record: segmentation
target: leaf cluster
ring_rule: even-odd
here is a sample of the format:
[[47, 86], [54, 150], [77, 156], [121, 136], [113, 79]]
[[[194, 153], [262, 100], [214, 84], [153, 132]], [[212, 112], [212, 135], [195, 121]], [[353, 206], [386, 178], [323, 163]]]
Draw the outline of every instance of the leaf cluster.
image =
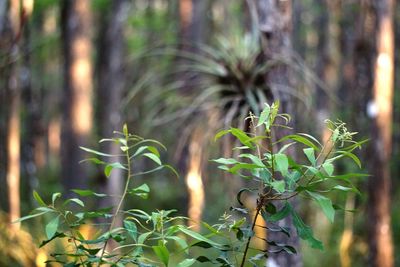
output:
[[[92, 210], [87, 207], [86, 203], [89, 198], [110, 198], [107, 194], [95, 192], [88, 189], [74, 189], [74, 197], [63, 199], [61, 193], [54, 193], [50, 202], [46, 203], [36, 191], [32, 193], [38, 205], [30, 214], [17, 221], [23, 221], [44, 215], [47, 222], [44, 228], [46, 239], [39, 245], [42, 247], [57, 240], [64, 240], [67, 245], [60, 251], [53, 251], [51, 262], [56, 262], [68, 266], [125, 266], [131, 264], [139, 266], [170, 266], [187, 267], [199, 262], [207, 262], [217, 266], [243, 266], [247, 263], [258, 267], [272, 253], [296, 253], [296, 249], [289, 245], [255, 235], [256, 220], [260, 216], [265, 222], [265, 230], [269, 232], [278, 232], [290, 238], [290, 229], [280, 226], [280, 222], [290, 215], [299, 237], [307, 241], [312, 248], [323, 249], [323, 244], [314, 236], [312, 228], [304, 222], [289, 200], [299, 195], [314, 202], [319, 206], [330, 221], [334, 222], [335, 210], [338, 206], [334, 205], [330, 196], [331, 191], [359, 192], [352, 182], [352, 178], [364, 176], [360, 174], [335, 174], [335, 161], [345, 158], [349, 158], [361, 167], [360, 161], [354, 153], [365, 141], [357, 142], [352, 139], [355, 133], [348, 132], [344, 122], [326, 122], [332, 134], [329, 141], [323, 144], [312, 136], [304, 133], [292, 134], [276, 139], [276, 130], [283, 127], [287, 128], [290, 120], [289, 114], [279, 114], [279, 101], [270, 105], [266, 104], [258, 117], [252, 114], [247, 118], [251, 123], [250, 133], [234, 127], [218, 132], [214, 138], [217, 140], [228, 134], [236, 138], [241, 146], [232, 148], [240, 152], [237, 158], [221, 158], [213, 160], [222, 170], [258, 184], [258, 188], [242, 188], [237, 194], [238, 207], [232, 207], [230, 211], [222, 215], [218, 223], [213, 225], [205, 222], [199, 222], [203, 229], [202, 233], [195, 232], [187, 225], [189, 218], [174, 215], [175, 210], [158, 210], [150, 212], [136, 208], [124, 209], [124, 201], [130, 196], [148, 199], [150, 191], [148, 184], [136, 184], [136, 177], [166, 168], [177, 174], [172, 167], [163, 163], [161, 153], [166, 148], [157, 141], [130, 134], [126, 125], [112, 138], [99, 140], [119, 146], [120, 154], [116, 155], [82, 147], [90, 156], [82, 162], [89, 162], [102, 166], [107, 177], [112, 177], [113, 170], [118, 169], [125, 174], [125, 187], [117, 206]], [[135, 162], [140, 158], [144, 158], [155, 164], [152, 169], [134, 173]], [[255, 238], [261, 238], [268, 244], [268, 248], [263, 250], [250, 247], [250, 241]], [[243, 203], [243, 195], [254, 194], [257, 199], [255, 207], [246, 207]], [[81, 229], [83, 225], [91, 225], [96, 229], [96, 233], [90, 236], [85, 236]], [[298, 159], [288, 152], [293, 148], [304, 155]], [[250, 249], [258, 252], [248, 257]], [[117, 223], [118, 217], [122, 222], [122, 226]]]

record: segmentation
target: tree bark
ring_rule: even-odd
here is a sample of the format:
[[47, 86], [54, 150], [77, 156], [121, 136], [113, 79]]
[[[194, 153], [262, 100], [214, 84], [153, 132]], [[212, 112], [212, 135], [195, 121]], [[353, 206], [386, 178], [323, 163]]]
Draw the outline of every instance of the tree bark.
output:
[[[203, 210], [205, 203], [205, 194], [202, 174], [204, 151], [201, 146], [204, 144], [204, 133], [202, 128], [196, 127], [191, 137], [189, 142], [183, 150], [180, 156], [185, 166], [183, 168], [186, 174], [185, 179], [188, 195], [188, 215], [192, 222], [191, 224], [198, 230], [200, 229], [199, 221], [201, 221]], [[206, 12], [211, 2], [208, 0], [180, 0], [179, 4], [180, 10], [180, 34], [179, 38], [181, 43], [180, 48], [183, 51], [189, 51], [196, 54], [196, 47], [206, 42], [206, 31], [207, 19]], [[197, 89], [192, 84], [199, 78], [189, 73], [183, 73], [177, 78], [184, 81], [182, 93], [190, 93]], [[180, 59], [177, 64], [184, 64], [186, 59]], [[204, 116], [206, 114], [197, 114], [198, 117]], [[187, 162], [182, 159], [187, 158]]]
[[62, 12], [61, 17], [62, 23], [62, 35], [64, 59], [64, 83], [62, 137], [61, 143], [62, 183], [68, 195], [71, 188], [82, 188], [87, 185], [88, 177], [88, 170], [87, 165], [78, 163], [86, 156], [78, 146], [88, 146], [92, 125], [92, 67], [91, 58], [92, 48], [90, 35], [91, 25], [90, 0], [64, 0], [62, 3]]
[[[270, 0], [258, 0], [259, 22], [260, 31], [264, 40], [263, 47], [266, 58], [272, 59], [282, 57], [284, 54], [286, 57], [292, 53], [291, 37], [292, 25], [292, 3], [290, 0], [286, 1]], [[274, 99], [280, 100], [281, 106], [284, 113], [294, 114], [293, 100], [288, 93], [284, 93], [288, 90], [293, 90], [292, 86], [293, 82], [291, 78], [289, 67], [285, 64], [281, 64], [273, 69], [268, 74], [268, 83], [273, 95]], [[291, 255], [284, 253], [271, 253], [267, 261], [268, 266], [276, 266], [280, 267], [289, 266], [295, 267], [302, 266], [302, 262], [300, 253]], [[278, 223], [282, 226], [288, 227], [292, 230], [290, 239], [288, 240], [281, 234], [272, 232], [268, 233], [268, 239], [272, 240], [278, 243], [286, 243], [299, 249], [299, 241], [295, 231], [291, 218], [288, 217]], [[282, 129], [275, 133], [276, 137], [287, 134], [286, 130]], [[297, 206], [296, 200], [292, 200], [292, 205]]]
[[370, 264], [377, 267], [392, 267], [394, 264], [390, 208], [391, 194], [391, 178], [390, 165], [392, 146], [393, 86], [394, 82], [394, 33], [393, 22], [394, 0], [380, 0], [375, 2], [377, 21], [377, 53], [375, 61], [375, 69], [373, 91], [373, 102], [369, 104], [376, 111], [371, 113], [374, 117], [372, 131], [373, 164], [371, 166], [371, 175], [368, 185], [369, 196], [368, 203], [369, 210], [368, 215]]
[[[98, 125], [100, 125], [100, 136], [104, 138], [112, 137], [113, 131], [121, 131], [122, 127], [122, 116], [121, 103], [126, 77], [124, 69], [124, 55], [125, 50], [124, 35], [124, 25], [126, 21], [129, 10], [130, 4], [128, 0], [116, 0], [111, 3], [110, 11], [104, 16], [107, 16], [103, 30], [104, 35], [102, 36], [101, 45], [99, 52], [99, 63], [98, 96], [97, 100], [98, 104]], [[116, 207], [119, 200], [118, 196], [122, 195], [123, 177], [123, 172], [119, 169], [114, 169], [111, 173], [109, 179], [104, 179], [106, 193], [115, 197], [109, 199], [112, 203], [103, 203], [103, 205]], [[114, 154], [120, 154], [120, 149], [118, 145], [114, 143], [106, 142], [102, 149], [105, 153]], [[114, 157], [112, 161], [121, 161], [122, 157]]]
[[[21, 92], [19, 80], [18, 58], [19, 54], [18, 37], [21, 31], [22, 23], [21, 6], [20, 1], [10, 1], [8, 9], [5, 10], [4, 15], [5, 28], [3, 30], [6, 36], [4, 42], [5, 47], [6, 61], [3, 67], [7, 69], [6, 84], [8, 113], [7, 113], [6, 156], [7, 168], [6, 175], [8, 202], [8, 210], [10, 222], [14, 221], [20, 217], [20, 131], [20, 112]], [[11, 224], [15, 229], [19, 228], [20, 224]]]

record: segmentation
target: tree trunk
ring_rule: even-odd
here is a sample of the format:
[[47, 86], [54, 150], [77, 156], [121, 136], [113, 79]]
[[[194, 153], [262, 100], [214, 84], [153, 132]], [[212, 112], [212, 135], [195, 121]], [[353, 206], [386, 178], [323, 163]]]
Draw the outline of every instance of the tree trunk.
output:
[[[180, 156], [182, 160], [188, 158], [184, 168], [186, 173], [185, 180], [188, 192], [188, 215], [192, 222], [196, 230], [200, 229], [199, 221], [201, 221], [203, 210], [205, 203], [205, 197], [204, 186], [202, 176], [202, 167], [203, 158], [205, 154], [202, 148], [205, 140], [202, 128], [196, 127], [193, 134], [191, 135], [189, 143]], [[181, 42], [181, 50], [195, 53], [197, 46], [205, 42], [206, 38], [205, 31], [207, 20], [206, 12], [211, 2], [208, 0], [180, 0], [180, 34], [179, 38]], [[179, 78], [184, 81], [184, 85], [182, 93], [190, 93], [197, 89], [193, 85], [197, 77], [188, 73], [182, 73]], [[185, 64], [185, 59], [181, 59], [178, 63]], [[200, 117], [205, 114], [196, 114]]]
[[[20, 110], [21, 92], [19, 80], [18, 58], [19, 54], [19, 48], [18, 43], [22, 25], [21, 5], [19, 1], [14, 0], [9, 3], [9, 9], [4, 11], [5, 19], [4, 17], [5, 27], [3, 30], [6, 36], [4, 41], [6, 57], [5, 67], [7, 70], [6, 82], [7, 94], [7, 104], [8, 108], [6, 141], [7, 147], [7, 169], [6, 176], [8, 199], [8, 208], [10, 223], [20, 217]], [[20, 224], [11, 225], [18, 230]]]
[[[8, 105], [7, 96], [8, 90], [0, 90], [0, 130], [0, 152], [0, 183], [6, 186], [7, 182], [6, 175], [7, 177], [7, 141], [6, 143], [7, 135], [7, 129]], [[6, 1], [0, 1], [0, 50], [5, 52], [9, 49], [10, 35], [10, 31], [8, 25], [9, 23], [7, 11], [8, 11]], [[1, 73], [0, 82], [0, 88], [7, 88], [8, 84], [8, 57], [0, 57], [0, 75]], [[4, 210], [8, 210], [7, 203], [7, 187], [3, 185], [0, 189], [0, 209]]]
[[88, 172], [87, 165], [78, 163], [86, 156], [78, 146], [88, 146], [90, 134], [92, 127], [92, 69], [91, 56], [92, 50], [90, 34], [91, 24], [90, 0], [64, 0], [62, 3], [62, 33], [64, 60], [64, 85], [62, 135], [61, 148], [62, 178], [62, 183], [68, 195], [71, 188], [82, 188], [87, 185], [88, 177]]
[[[266, 0], [258, 0], [259, 23], [260, 30], [264, 39], [264, 52], [267, 58], [278, 58], [292, 53], [291, 41], [292, 19], [292, 5], [291, 1]], [[293, 90], [292, 86], [293, 82], [290, 78], [289, 66], [283, 64], [271, 70], [268, 74], [268, 82], [273, 94], [274, 98], [280, 100], [282, 109], [284, 113], [293, 114], [293, 101], [288, 93], [283, 93], [288, 90]], [[288, 266], [295, 267], [302, 266], [300, 253], [292, 255], [284, 253], [271, 253], [268, 262], [268, 266], [276, 266], [283, 267]], [[278, 243], [286, 243], [299, 249], [299, 241], [294, 229], [291, 218], [288, 217], [280, 222], [280, 226], [288, 227], [292, 230], [291, 237], [288, 241], [284, 235], [272, 232], [268, 233], [268, 239], [272, 240]], [[277, 139], [280, 135], [288, 134], [283, 129], [275, 133]], [[296, 206], [296, 200], [292, 200], [292, 205]]]
[[[122, 118], [121, 101], [125, 84], [124, 57], [125, 48], [124, 43], [124, 25], [126, 21], [129, 10], [130, 4], [128, 0], [116, 0], [111, 3], [110, 11], [106, 15], [106, 20], [103, 29], [103, 33], [99, 55], [99, 59], [98, 102], [98, 123], [100, 126], [100, 136], [104, 138], [112, 137], [113, 131], [121, 131], [122, 127]], [[111, 173], [109, 179], [104, 179], [106, 193], [115, 196], [111, 199], [107, 199], [112, 203], [103, 203], [104, 205], [116, 207], [119, 200], [118, 196], [122, 195], [123, 177], [123, 172], [119, 169], [114, 169]], [[109, 154], [120, 154], [120, 149], [117, 144], [106, 142], [102, 150]], [[114, 157], [112, 161], [122, 161], [121, 157]]]
[[375, 2], [377, 21], [377, 52], [375, 64], [375, 70], [373, 92], [373, 101], [370, 105], [376, 111], [371, 113], [374, 117], [372, 130], [373, 162], [371, 170], [371, 176], [368, 184], [369, 198], [368, 203], [369, 211], [368, 215], [369, 235], [370, 262], [371, 266], [382, 267], [392, 267], [394, 263], [393, 254], [393, 250], [390, 209], [391, 189], [391, 178], [390, 165], [392, 145], [392, 119], [394, 72], [394, 33], [393, 22], [394, 0], [377, 0]]

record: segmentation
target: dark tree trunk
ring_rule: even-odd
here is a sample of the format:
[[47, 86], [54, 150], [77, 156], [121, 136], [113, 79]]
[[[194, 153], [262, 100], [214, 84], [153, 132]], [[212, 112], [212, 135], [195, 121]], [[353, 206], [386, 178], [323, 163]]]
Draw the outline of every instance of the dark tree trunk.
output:
[[[125, 53], [124, 32], [124, 25], [126, 21], [129, 10], [130, 4], [128, 0], [116, 0], [111, 3], [110, 11], [105, 15], [106, 19], [103, 30], [103, 35], [100, 41], [101, 45], [99, 52], [99, 65], [98, 96], [97, 100], [98, 106], [98, 125], [100, 126], [99, 133], [102, 138], [111, 137], [114, 131], [121, 131], [123, 118], [122, 117], [121, 102], [125, 84], [124, 57]], [[118, 196], [122, 194], [123, 178], [123, 172], [119, 169], [114, 169], [111, 173], [109, 179], [103, 179], [105, 189], [109, 195]], [[106, 142], [102, 150], [106, 153], [113, 154], [120, 154], [120, 147], [114, 143]], [[103, 203], [108, 206], [116, 206], [119, 197], [111, 199], [112, 203]], [[121, 158], [115, 157], [112, 161], [121, 161]]]
[[[263, 46], [264, 52], [267, 58], [278, 58], [284, 55], [287, 57], [292, 54], [291, 36], [292, 26], [292, 10], [291, 1], [263, 0], [258, 0], [259, 22], [260, 31], [264, 40]], [[287, 90], [294, 90], [288, 65], [282, 64], [272, 69], [268, 74], [268, 82], [274, 98], [281, 101], [282, 112], [293, 114], [294, 109], [293, 100], [287, 92]], [[302, 266], [301, 254], [292, 255], [284, 253], [275, 254], [271, 253], [267, 263], [280, 267], [291, 266], [293, 267]], [[292, 230], [291, 237], [288, 241], [284, 235], [272, 232], [268, 233], [268, 239], [273, 240], [279, 243], [287, 243], [299, 249], [299, 241], [294, 229], [291, 218], [286, 218], [280, 222], [280, 226], [288, 227]], [[286, 130], [280, 130], [275, 132], [276, 138], [283, 135], [287, 134]], [[296, 206], [296, 200], [292, 200], [292, 205]]]
[[88, 146], [90, 134], [92, 127], [92, 71], [91, 56], [92, 50], [90, 34], [91, 21], [90, 0], [64, 0], [62, 3], [62, 12], [61, 16], [64, 63], [64, 84], [63, 107], [63, 113], [61, 149], [62, 183], [66, 192], [73, 188], [84, 188], [88, 183], [88, 173], [87, 164], [79, 164], [80, 160], [84, 159], [85, 154], [78, 146]]

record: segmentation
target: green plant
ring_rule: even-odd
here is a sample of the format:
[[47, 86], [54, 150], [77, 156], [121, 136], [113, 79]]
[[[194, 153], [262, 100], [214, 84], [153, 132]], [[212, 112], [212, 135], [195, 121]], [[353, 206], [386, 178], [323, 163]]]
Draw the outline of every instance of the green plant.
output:
[[[308, 242], [312, 248], [323, 249], [323, 243], [314, 237], [312, 229], [304, 223], [300, 216], [288, 201], [298, 195], [316, 202], [329, 220], [334, 223], [335, 208], [340, 208], [333, 204], [328, 194], [335, 190], [360, 193], [349, 179], [366, 175], [353, 172], [341, 175], [334, 175], [334, 162], [343, 158], [348, 158], [352, 160], [361, 168], [361, 162], [353, 152], [368, 140], [357, 142], [352, 137], [357, 133], [348, 131], [345, 124], [341, 121], [333, 122], [327, 119], [326, 123], [331, 135], [327, 143], [322, 144], [313, 136], [303, 133], [286, 135], [279, 139], [274, 135], [279, 128], [286, 128], [291, 116], [287, 114], [279, 114], [279, 102], [275, 102], [270, 107], [267, 103], [259, 117], [250, 114], [249, 118], [252, 132], [247, 133], [237, 128], [232, 128], [220, 131], [216, 136], [216, 140], [227, 134], [231, 134], [238, 139], [242, 146], [234, 148], [245, 153], [239, 153], [238, 159], [230, 158], [222, 158], [213, 160], [220, 164], [219, 168], [223, 170], [259, 184], [258, 188], [242, 188], [237, 195], [238, 202], [242, 206], [241, 195], [245, 192], [257, 194], [257, 200], [254, 215], [250, 223], [243, 228], [236, 228], [237, 235], [246, 237], [242, 260], [240, 266], [244, 266], [248, 252], [250, 242], [254, 236], [257, 218], [261, 216], [267, 224], [267, 230], [282, 232], [289, 236], [289, 230], [279, 226], [278, 222], [286, 217], [291, 216], [298, 235], [302, 239]], [[265, 240], [272, 249], [264, 251], [251, 258], [250, 262], [267, 257], [270, 252], [279, 252], [296, 253], [295, 248], [283, 244], [279, 244], [272, 240]], [[298, 161], [293, 157], [293, 153], [288, 153], [289, 147], [294, 146], [299, 150], [299, 144], [305, 159], [304, 162]], [[250, 213], [248, 209], [241, 207], [234, 209], [240, 212]], [[279, 211], [276, 206], [276, 202], [282, 202], [283, 206]], [[261, 135], [257, 134], [258, 129], [263, 127]]]
[[[174, 266], [183, 267], [190, 266], [198, 262], [207, 262], [217, 266], [244, 266], [248, 263], [255, 267], [263, 263], [270, 253], [296, 253], [296, 249], [288, 245], [265, 239], [269, 247], [249, 256], [250, 245], [251, 240], [255, 238], [256, 220], [261, 216], [266, 223], [266, 231], [277, 231], [289, 236], [288, 229], [278, 226], [278, 222], [288, 216], [292, 217], [298, 235], [314, 248], [323, 249], [322, 243], [314, 237], [312, 229], [306, 225], [288, 200], [299, 195], [317, 202], [332, 223], [334, 219], [335, 209], [328, 192], [334, 190], [358, 192], [349, 179], [364, 175], [356, 174], [334, 175], [334, 162], [342, 158], [350, 158], [360, 166], [360, 161], [352, 152], [366, 141], [358, 142], [352, 140], [354, 133], [348, 131], [344, 123], [327, 121], [327, 125], [332, 133], [328, 144], [322, 144], [315, 138], [307, 134], [291, 134], [275, 140], [275, 130], [286, 126], [290, 119], [289, 114], [279, 114], [279, 101], [270, 105], [266, 104], [259, 117], [249, 114], [251, 132], [246, 132], [238, 128], [232, 128], [221, 131], [215, 136], [215, 140], [231, 133], [242, 145], [232, 149], [240, 151], [238, 158], [221, 158], [213, 160], [223, 170], [241, 177], [253, 183], [253, 188], [243, 188], [236, 194], [240, 207], [233, 207], [229, 213], [225, 213], [217, 224], [199, 222], [203, 228], [203, 233], [197, 233], [186, 226], [187, 218], [182, 216], [172, 216], [174, 210], [149, 212], [138, 209], [123, 210], [124, 200], [130, 195], [146, 199], [150, 190], [146, 183], [136, 187], [129, 186], [135, 182], [135, 176], [146, 174], [166, 167], [174, 171], [170, 166], [162, 164], [159, 149], [165, 146], [154, 140], [149, 140], [130, 134], [125, 125], [122, 133], [117, 131], [115, 138], [101, 140], [100, 142], [116, 142], [125, 156], [125, 162], [106, 162], [99, 158], [110, 158], [114, 156], [86, 148], [81, 148], [95, 156], [86, 160], [103, 166], [107, 177], [115, 167], [126, 171], [126, 185], [119, 202], [113, 213], [108, 209], [90, 211], [85, 208], [84, 197], [92, 197], [101, 198], [108, 195], [87, 190], [73, 190], [79, 197], [60, 201], [61, 193], [54, 193], [51, 203], [45, 203], [36, 191], [34, 196], [39, 205], [31, 214], [20, 219], [20, 221], [43, 215], [50, 217], [45, 228], [47, 239], [39, 246], [43, 246], [57, 239], [64, 239], [69, 242], [62, 252], [53, 253], [53, 261], [69, 266], [99, 266], [106, 264], [113, 266], [125, 266], [131, 264], [139, 266]], [[98, 233], [86, 239], [80, 231], [80, 227], [99, 218], [112, 222], [98, 226]], [[133, 169], [137, 157], [144, 157], [151, 160], [157, 165], [154, 169], [134, 174]], [[245, 192], [257, 195], [257, 201], [254, 207], [247, 208], [243, 206], [242, 196]], [[288, 148], [301, 146], [305, 161], [297, 161], [287, 152]], [[118, 227], [117, 218], [122, 218], [123, 225]], [[277, 201], [283, 203], [281, 210], [276, 207]], [[254, 214], [249, 220], [249, 214]], [[197, 252], [196, 247], [202, 248]]]

